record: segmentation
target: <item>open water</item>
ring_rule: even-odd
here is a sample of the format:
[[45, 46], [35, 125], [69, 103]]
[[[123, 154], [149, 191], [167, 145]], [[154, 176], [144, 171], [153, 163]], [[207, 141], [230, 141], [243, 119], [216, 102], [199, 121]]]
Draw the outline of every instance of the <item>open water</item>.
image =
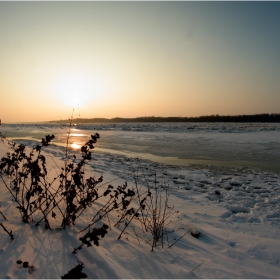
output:
[[[98, 132], [101, 137], [95, 147], [95, 151], [120, 154], [132, 157], [137, 157], [167, 164], [178, 165], [185, 165], [194, 164], [249, 167], [254, 167], [276, 171], [280, 171], [280, 123], [117, 123], [112, 123], [108, 124], [100, 123], [98, 124], [76, 124], [71, 127], [69, 142], [73, 149], [79, 149], [81, 145], [89, 139], [90, 135]], [[46, 134], [54, 134], [56, 137], [54, 143], [57, 145], [65, 145], [68, 134], [69, 125], [49, 123], [45, 124], [40, 123], [36, 124], [1, 124], [0, 131], [2, 135], [9, 139], [24, 139], [40, 141]]]

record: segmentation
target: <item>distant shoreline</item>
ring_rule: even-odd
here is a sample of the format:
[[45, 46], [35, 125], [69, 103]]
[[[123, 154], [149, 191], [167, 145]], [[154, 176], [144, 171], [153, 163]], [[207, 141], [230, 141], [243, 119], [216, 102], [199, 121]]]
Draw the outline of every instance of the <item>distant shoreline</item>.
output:
[[[212, 115], [208, 116], [192, 117], [156, 117], [152, 116], [132, 118], [120, 118], [118, 117], [109, 119], [105, 118], [76, 118], [73, 120], [82, 123], [140, 123], [163, 122], [280, 122], [280, 114], [257, 114], [253, 115], [246, 115], [226, 116]], [[56, 121], [52, 121], [50, 122], [63, 123], [69, 123], [69, 120], [60, 120]]]
[[[251, 123], [249, 122], [258, 123], [280, 123], [280, 114], [272, 113], [273, 114], [263, 113], [265, 114], [243, 115], [238, 115], [232, 116], [228, 115], [226, 116], [214, 115], [194, 117], [160, 117], [150, 116], [131, 118], [123, 118], [119, 117], [111, 118], [74, 118], [73, 121], [80, 123], [158, 123], [163, 122], [176, 123], [184, 123], [199, 122], [197, 123], [209, 122], [216, 123], [214, 122], [237, 123]], [[2, 123], [2, 125], [9, 124], [41, 124], [54, 123], [69, 124], [69, 118], [64, 120], [41, 121], [25, 122], [12, 122]]]

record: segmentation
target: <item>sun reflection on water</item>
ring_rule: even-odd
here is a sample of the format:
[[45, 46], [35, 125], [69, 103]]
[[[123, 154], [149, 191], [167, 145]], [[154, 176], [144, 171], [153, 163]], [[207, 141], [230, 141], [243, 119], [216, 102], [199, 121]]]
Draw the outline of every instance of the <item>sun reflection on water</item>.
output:
[[77, 142], [73, 142], [70, 146], [71, 146], [71, 148], [76, 150], [81, 148], [81, 144]]
[[81, 137], [86, 135], [84, 134], [76, 133], [72, 133], [68, 136]]

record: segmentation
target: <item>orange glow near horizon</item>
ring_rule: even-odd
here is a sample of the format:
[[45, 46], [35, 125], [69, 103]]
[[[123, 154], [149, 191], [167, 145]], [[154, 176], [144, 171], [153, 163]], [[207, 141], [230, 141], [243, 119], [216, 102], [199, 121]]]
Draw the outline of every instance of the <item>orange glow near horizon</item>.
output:
[[229, 115], [271, 113], [279, 113], [280, 103], [279, 56], [280, 40], [278, 35], [280, 20], [276, 2], [208, 2], [176, 1], [134, 2], [70, 1], [63, 2], [49, 1], [0, 1], [0, 32], [1, 44], [0, 59], [0, 117], [2, 123], [48, 121], [67, 119], [74, 107], [77, 115], [82, 118], [112, 118], [116, 117], [131, 118], [146, 116], [171, 116], [194, 117], [204, 115]]

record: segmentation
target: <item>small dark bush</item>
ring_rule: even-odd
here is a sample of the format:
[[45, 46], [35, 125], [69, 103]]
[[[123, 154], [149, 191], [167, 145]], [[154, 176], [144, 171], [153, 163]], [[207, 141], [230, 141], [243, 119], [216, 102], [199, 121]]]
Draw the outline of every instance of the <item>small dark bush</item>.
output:
[[87, 278], [87, 275], [82, 271], [84, 267], [83, 263], [81, 261], [80, 263], [65, 274], [62, 277], [61, 275], [61, 279], [78, 279]]

